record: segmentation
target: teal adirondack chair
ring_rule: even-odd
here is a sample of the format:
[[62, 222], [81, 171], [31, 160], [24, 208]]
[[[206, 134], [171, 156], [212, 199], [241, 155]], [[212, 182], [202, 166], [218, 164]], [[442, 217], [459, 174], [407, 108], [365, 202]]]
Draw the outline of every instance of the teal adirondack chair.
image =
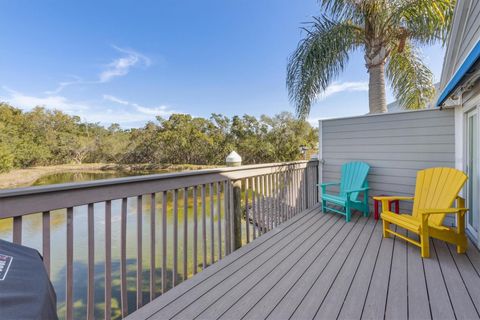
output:
[[[368, 186], [367, 177], [370, 167], [367, 163], [361, 162], [350, 162], [342, 165], [341, 172], [341, 181], [339, 182], [321, 183], [322, 193], [322, 210], [324, 213], [328, 210], [344, 215], [348, 223], [351, 219], [351, 209], [356, 209], [363, 212], [363, 214], [366, 218], [369, 214], [368, 197]], [[339, 185], [339, 193], [335, 195], [327, 192], [327, 186]], [[327, 206], [327, 204], [331, 204], [342, 207], [344, 211]], [[363, 200], [358, 199], [360, 193], [363, 193]]]

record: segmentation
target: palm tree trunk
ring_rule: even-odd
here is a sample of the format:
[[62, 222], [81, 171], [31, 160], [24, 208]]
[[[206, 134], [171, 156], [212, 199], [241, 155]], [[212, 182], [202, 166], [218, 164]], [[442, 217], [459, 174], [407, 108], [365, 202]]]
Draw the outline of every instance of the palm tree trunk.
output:
[[385, 75], [384, 71], [385, 63], [381, 63], [376, 65], [368, 67], [369, 77], [369, 106], [370, 114], [379, 113], [383, 113], [387, 112], [386, 102], [385, 85]]

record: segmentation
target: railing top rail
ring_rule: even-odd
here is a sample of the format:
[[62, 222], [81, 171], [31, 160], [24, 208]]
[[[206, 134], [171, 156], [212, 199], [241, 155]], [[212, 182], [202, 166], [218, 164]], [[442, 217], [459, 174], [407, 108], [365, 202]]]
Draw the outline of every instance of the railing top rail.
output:
[[313, 165], [319, 160], [301, 160], [303, 161], [298, 161], [279, 163], [274, 163], [246, 165], [235, 167], [221, 167], [210, 169], [204, 169], [167, 173], [144, 175], [105, 179], [90, 181], [69, 183], [55, 184], [43, 186], [38, 186], [0, 190], [0, 198], [26, 195], [34, 193], [44, 193], [77, 189], [91, 188], [109, 185], [109, 186], [122, 184], [126, 184], [138, 182], [155, 181], [168, 180], [176, 178], [215, 174], [225, 174], [233, 172], [249, 171], [256, 169], [263, 169], [305, 164], [311, 163]]
[[284, 171], [292, 169], [299, 169], [317, 165], [319, 160], [299, 161], [283, 163], [274, 163], [210, 169], [196, 170], [173, 173], [159, 174], [100, 180], [77, 183], [72, 183], [4, 190], [0, 192], [0, 218], [7, 218], [32, 213], [60, 209], [111, 200], [195, 186], [215, 182], [241, 179], [268, 174], [278, 171]]

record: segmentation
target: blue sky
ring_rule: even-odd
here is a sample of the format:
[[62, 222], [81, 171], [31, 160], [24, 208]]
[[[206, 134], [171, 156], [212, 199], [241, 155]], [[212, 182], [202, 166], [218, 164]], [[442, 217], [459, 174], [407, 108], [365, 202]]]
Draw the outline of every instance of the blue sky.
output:
[[[212, 113], [222, 113], [229, 116], [248, 113], [257, 116], [264, 114], [272, 115], [282, 111], [293, 111], [285, 89], [286, 60], [302, 36], [301, 25], [320, 13], [316, 0], [234, 0], [92, 1], [55, 1], [1, 0], [0, 12], [1, 43], [0, 48], [0, 99], [27, 110], [36, 105], [43, 105], [81, 116], [83, 120], [105, 124], [116, 122], [125, 127], [138, 127], [160, 115], [166, 117], [173, 112], [189, 113], [195, 116], [207, 117]], [[312, 107], [310, 120], [333, 117], [363, 114], [368, 112], [367, 76], [361, 52], [354, 52], [345, 72], [334, 83], [326, 96]], [[437, 45], [424, 49], [425, 60], [439, 81], [443, 59], [444, 49]], [[390, 92], [387, 100], [394, 101]]]

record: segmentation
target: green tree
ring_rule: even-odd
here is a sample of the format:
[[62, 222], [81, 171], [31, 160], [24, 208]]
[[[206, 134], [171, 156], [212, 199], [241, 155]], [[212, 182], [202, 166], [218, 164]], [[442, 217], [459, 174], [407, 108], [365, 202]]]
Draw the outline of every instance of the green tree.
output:
[[401, 106], [407, 109], [419, 109], [424, 107], [434, 95], [434, 88], [432, 82], [432, 73], [422, 61], [417, 46], [431, 44], [439, 40], [444, 41], [452, 21], [455, 0], [319, 0], [323, 15], [315, 17], [309, 28], [305, 28], [306, 35], [290, 58], [287, 69], [287, 85], [290, 97], [299, 116], [304, 117], [308, 115], [313, 102], [344, 69], [352, 52], [358, 49], [363, 50], [367, 70], [369, 74], [369, 101], [370, 113], [386, 112], [385, 79], [386, 75]]

